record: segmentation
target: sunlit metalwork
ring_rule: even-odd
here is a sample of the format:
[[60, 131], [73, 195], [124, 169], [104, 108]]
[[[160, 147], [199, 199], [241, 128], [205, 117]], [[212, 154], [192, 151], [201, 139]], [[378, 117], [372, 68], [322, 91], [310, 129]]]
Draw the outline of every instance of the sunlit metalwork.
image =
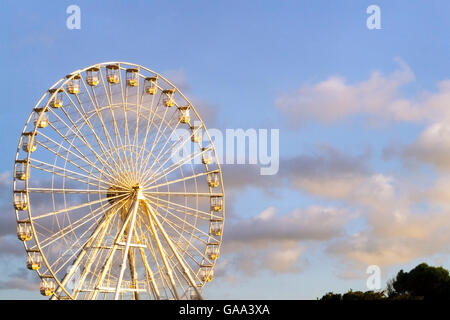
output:
[[[213, 268], [219, 256], [225, 211], [223, 181], [214, 146], [205, 126], [194, 107], [175, 86], [162, 76], [144, 67], [130, 63], [108, 62], [77, 70], [55, 83], [38, 101], [27, 121], [20, 137], [14, 164], [13, 201], [17, 222], [17, 237], [23, 244], [27, 253], [26, 267], [36, 272], [41, 279], [40, 292], [51, 299], [202, 299], [202, 287], [213, 278]], [[191, 151], [180, 159], [172, 156], [185, 147]], [[190, 138], [177, 139], [178, 129], [185, 129]]]

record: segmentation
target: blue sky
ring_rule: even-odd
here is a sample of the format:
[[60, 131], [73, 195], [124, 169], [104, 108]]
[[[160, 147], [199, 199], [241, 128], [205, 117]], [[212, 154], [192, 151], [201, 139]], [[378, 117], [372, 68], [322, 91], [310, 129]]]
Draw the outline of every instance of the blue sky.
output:
[[[445, 184], [450, 156], [441, 151], [450, 146], [449, 117], [445, 108], [450, 106], [448, 81], [450, 68], [449, 18], [450, 3], [446, 1], [322, 1], [315, 1], [103, 1], [2, 1], [0, 54], [3, 73], [0, 84], [3, 88], [3, 106], [0, 111], [2, 156], [0, 160], [0, 173], [11, 172], [17, 142], [25, 120], [40, 95], [59, 78], [79, 68], [105, 61], [128, 61], [143, 65], [183, 84], [188, 97], [194, 97], [215, 110], [205, 125], [216, 128], [280, 128], [280, 173], [274, 177], [258, 177], [252, 183], [237, 175], [233, 166], [224, 168], [227, 203], [232, 212], [226, 227], [230, 237], [240, 225], [253, 222], [268, 208], [277, 212], [269, 220], [283, 229], [283, 217], [295, 219], [306, 214], [309, 230], [299, 229], [299, 238], [271, 241], [270, 236], [262, 243], [228, 243], [225, 233], [222, 272], [205, 290], [205, 297], [213, 299], [302, 298], [314, 299], [329, 291], [366, 290], [366, 266], [373, 264], [380, 265], [384, 282], [401, 268], [410, 268], [422, 260], [450, 268], [447, 241], [434, 238], [436, 233], [448, 231], [450, 218], [446, 218]], [[24, 255], [12, 255], [0, 251], [0, 298], [41, 298], [37, 292], [4, 288], [10, 278], [24, 268]], [[311, 206], [321, 209], [341, 210], [329, 236], [307, 238], [300, 233], [319, 232], [313, 218], [327, 217], [322, 213], [307, 215]], [[66, 7], [76, 3], [81, 9], [81, 30], [66, 29]], [[381, 8], [381, 30], [368, 30], [366, 8], [374, 3]], [[269, 263], [281, 252], [292, 252], [292, 257], [283, 256], [293, 268], [279, 269]], [[5, 203], [2, 220], [14, 219], [10, 204]], [[277, 233], [259, 220], [262, 234]], [[252, 252], [258, 255], [253, 262], [245, 262], [243, 256]], [[387, 226], [393, 218], [400, 232], [395, 233]], [[227, 178], [241, 185], [233, 189], [227, 189]], [[382, 208], [372, 202], [381, 202], [386, 205]], [[423, 234], [416, 229], [423, 225]], [[379, 97], [380, 103], [370, 103]], [[440, 222], [438, 228], [432, 221]], [[6, 241], [3, 233], [0, 241]]]

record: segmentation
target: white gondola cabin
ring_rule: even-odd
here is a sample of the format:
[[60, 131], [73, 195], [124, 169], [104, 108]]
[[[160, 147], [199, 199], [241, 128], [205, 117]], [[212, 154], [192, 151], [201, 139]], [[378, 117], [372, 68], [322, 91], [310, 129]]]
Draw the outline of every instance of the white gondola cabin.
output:
[[206, 149], [207, 148], [202, 148], [202, 163], [205, 164], [210, 164], [212, 161], [211, 151]]
[[28, 204], [27, 197], [26, 193], [22, 191], [16, 191], [18, 192], [14, 192], [14, 208], [17, 210], [22, 211], [27, 209], [28, 208]]
[[27, 241], [31, 240], [32, 236], [32, 231], [31, 224], [26, 222], [19, 222], [17, 225], [17, 236], [19, 240], [23, 241]]
[[210, 227], [210, 231], [211, 235], [216, 236], [221, 236], [222, 234], [222, 221], [214, 220], [216, 221], [212, 221]]
[[213, 188], [217, 188], [219, 184], [219, 176], [217, 172], [209, 172], [207, 176], [207, 180], [209, 187]]
[[187, 125], [190, 121], [190, 113], [189, 115], [190, 106], [188, 105], [184, 106], [179, 107], [180, 115], [179, 114], [179, 119], [180, 123], [187, 123]]
[[29, 254], [27, 258], [26, 265], [29, 270], [37, 270], [41, 267], [42, 261], [42, 259], [39, 253], [33, 252]]
[[68, 92], [71, 94], [77, 94], [80, 92], [81, 76], [79, 75], [67, 75], [66, 78], [71, 80], [67, 81], [66, 88], [67, 92]]
[[144, 83], [144, 87], [145, 93], [149, 94], [150, 95], [155, 95], [157, 91], [157, 78], [156, 76], [154, 77], [149, 77], [145, 78]]
[[130, 69], [126, 69], [126, 77], [127, 85], [133, 87], [137, 86], [139, 82], [138, 73], [138, 69], [134, 68], [128, 68]]
[[50, 107], [54, 108], [55, 109], [61, 108], [63, 104], [63, 93], [61, 89], [51, 89], [48, 91], [50, 95], [50, 101], [49, 103]]
[[28, 152], [33, 152], [36, 150], [37, 146], [35, 139], [35, 137], [32, 132], [25, 132], [24, 134], [23, 132], [22, 143], [22, 147], [23, 151]]
[[211, 199], [211, 210], [214, 211], [220, 211], [222, 210], [223, 198], [220, 196], [212, 196]]
[[165, 96], [163, 102], [163, 103], [165, 107], [173, 107], [175, 104], [174, 98], [173, 96], [175, 92], [175, 89], [166, 89], [162, 91]]
[[93, 67], [86, 70], [86, 81], [89, 86], [97, 86], [99, 83], [99, 75], [100, 69], [97, 67]]
[[52, 280], [46, 279], [42, 279], [41, 283], [40, 284], [40, 293], [45, 296], [49, 296], [53, 294], [55, 289], [55, 282]]
[[119, 66], [117, 65], [107, 65], [106, 68], [106, 75], [107, 81], [111, 84], [117, 84], [119, 81]]
[[205, 282], [209, 282], [212, 280], [213, 276], [213, 270], [211, 266], [202, 266], [200, 270], [200, 271], [199, 275], [201, 280]]
[[195, 143], [200, 143], [202, 140], [202, 133], [201, 126], [199, 125], [195, 125], [191, 127], [191, 141]]
[[44, 108], [35, 108], [34, 110], [33, 121], [36, 127], [41, 128], [45, 128], [48, 124], [49, 123], [48, 110]]
[[25, 180], [28, 178], [27, 167], [28, 163], [27, 160], [22, 160], [20, 159], [15, 161], [15, 177], [16, 179], [24, 181]]
[[217, 260], [219, 256], [219, 246], [216, 244], [209, 244], [207, 248], [207, 255], [209, 259], [213, 260]]

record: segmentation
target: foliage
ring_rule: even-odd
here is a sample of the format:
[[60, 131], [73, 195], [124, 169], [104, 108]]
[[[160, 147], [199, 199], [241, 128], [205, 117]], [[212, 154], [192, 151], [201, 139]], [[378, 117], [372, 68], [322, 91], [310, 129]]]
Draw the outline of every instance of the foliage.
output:
[[369, 300], [450, 300], [450, 276], [449, 271], [442, 267], [438, 267], [428, 266], [425, 262], [416, 266], [415, 268], [408, 272], [400, 270], [395, 277], [387, 282], [387, 287], [385, 291], [365, 291], [367, 292], [349, 290], [347, 293], [342, 294], [329, 292], [320, 298], [320, 300], [327, 301], [344, 301]]
[[450, 299], [450, 278], [449, 271], [442, 267], [435, 267], [429, 266], [425, 263], [421, 263], [409, 272], [405, 272], [401, 269], [391, 283], [392, 288], [389, 297], [394, 298], [400, 296], [404, 296], [421, 297], [425, 300], [432, 299], [432, 300], [439, 299]]
[[360, 291], [354, 291], [350, 289], [347, 293], [341, 294], [330, 292], [324, 295], [320, 300], [327, 301], [344, 301], [367, 300], [381, 300], [386, 299], [386, 297], [383, 291], [379, 292], [373, 291], [368, 291], [364, 292]]

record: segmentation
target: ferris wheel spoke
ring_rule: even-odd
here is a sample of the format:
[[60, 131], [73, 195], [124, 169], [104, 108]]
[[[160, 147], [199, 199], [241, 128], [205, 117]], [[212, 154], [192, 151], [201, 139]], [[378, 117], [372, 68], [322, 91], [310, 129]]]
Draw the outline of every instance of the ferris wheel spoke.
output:
[[159, 200], [160, 201], [166, 203], [168, 208], [169, 208], [174, 211], [188, 215], [190, 215], [200, 219], [207, 220], [216, 219], [220, 219], [223, 217], [219, 216], [215, 216], [214, 214], [184, 205], [174, 202], [163, 199], [159, 197], [153, 196], [148, 193], [145, 193], [147, 199], [156, 205], [158, 205]]
[[176, 261], [175, 259], [169, 258], [169, 264], [171, 264], [171, 267], [173, 271], [174, 269], [174, 274], [176, 281], [178, 284], [181, 290], [182, 294], [180, 298], [181, 300], [185, 296], [187, 289], [189, 286], [189, 279], [186, 275], [182, 270], [179, 265]]
[[[147, 139], [149, 135], [150, 129], [152, 127], [154, 118], [156, 115], [156, 110], [158, 106], [158, 101], [155, 107], [155, 110], [152, 112], [151, 117], [152, 118], [148, 117], [147, 122], [146, 128], [142, 143], [143, 146], [146, 146], [147, 143]], [[150, 112], [153, 108], [155, 99], [155, 95], [153, 95], [152, 98], [149, 110]], [[139, 154], [139, 158], [141, 158], [142, 160], [144, 147], [141, 152]], [[159, 100], [161, 99], [161, 95], [159, 95]], [[140, 164], [142, 167], [142, 162]]]
[[[60, 120], [79, 140], [83, 142], [88, 149], [92, 152], [97, 159], [104, 167], [110, 169], [108, 170], [112, 170], [110, 164], [105, 163], [105, 159], [104, 161], [97, 153], [92, 146], [84, 137], [81, 133], [76, 125], [68, 114], [63, 108], [62, 110], [63, 112], [71, 123], [74, 129], [68, 125], [67, 125], [63, 119], [59, 117], [59, 115], [50, 108], [51, 112], [60, 119]], [[116, 180], [115, 179], [111, 174], [111, 173], [103, 170], [101, 173], [108, 176], [109, 177], [113, 180]]]
[[[165, 156], [168, 152], [172, 150], [172, 154], [175, 152], [177, 152], [185, 145], [188, 140], [193, 137], [193, 136], [200, 128], [197, 129], [192, 132], [189, 138], [189, 139], [183, 139], [180, 141], [182, 141], [181, 145], [176, 145], [179, 140], [175, 142], [161, 154], [161, 153], [165, 148], [172, 135], [173, 134], [180, 123], [179, 119], [177, 124], [164, 145], [159, 152], [150, 168], [146, 171], [144, 177], [147, 177], [150, 172], [155, 164], [160, 162], [160, 159]], [[169, 156], [166, 160], [154, 173], [155, 174], [165, 165], [170, 158]], [[178, 148], [173, 151], [172, 148], [176, 148], [174, 147]], [[201, 152], [206, 151], [205, 149]]]
[[[73, 242], [66, 248], [64, 252], [62, 252], [58, 258], [50, 265], [50, 268], [55, 271], [53, 272], [56, 274], [64, 268], [83, 248], [83, 244], [80, 243], [85, 235], [86, 235], [93, 229], [95, 230], [94, 231], [88, 239], [88, 241], [89, 241], [94, 238], [93, 234], [94, 234], [96, 229], [96, 225], [92, 224]], [[59, 262], [63, 260], [64, 257], [65, 259], [66, 254], [73, 250], [74, 252], [60, 265], [59, 266]], [[78, 246], [78, 248], [74, 250], [73, 249]]]
[[102, 199], [96, 200], [67, 208], [46, 213], [40, 215], [35, 217], [31, 217], [31, 220], [36, 220], [51, 216], [55, 216], [61, 213], [67, 212], [83, 208], [97, 204], [107, 201], [120, 198], [120, 197], [124, 197], [124, 195], [117, 195], [119, 196], [114, 196]]
[[[90, 92], [86, 83], [84, 79], [82, 77], [82, 83], [85, 90], [85, 92], [88, 96], [92, 106], [92, 110], [95, 111], [96, 114], [98, 118], [101, 123], [103, 132], [105, 137], [109, 141], [107, 142], [112, 141], [108, 131], [107, 132], [106, 127], [101, 114], [101, 113], [98, 111], [102, 109], [99, 104], [98, 101], [94, 88], [94, 87], [91, 86], [91, 92]], [[85, 109], [82, 107], [82, 103], [77, 95], [77, 99], [84, 113], [85, 122], [90, 125], [90, 127], [91, 131], [95, 134], [96, 132], [92, 125], [88, 120]]]
[[[108, 183], [98, 177], [94, 176], [87, 176], [83, 174], [51, 164], [32, 158], [30, 158], [30, 167], [38, 170], [44, 172], [49, 173], [71, 180], [83, 183], [87, 185], [95, 186], [96, 188], [100, 184], [108, 185]], [[34, 161], [40, 164], [40, 165], [33, 164]], [[89, 181], [91, 180], [98, 182], [96, 183]], [[86, 178], [87, 180], [80, 178]]]
[[96, 219], [104, 213], [104, 204], [102, 206], [94, 210], [88, 215], [86, 215], [77, 220], [72, 222], [71, 224], [67, 226], [55, 233], [50, 236], [40, 243], [40, 247], [44, 249], [56, 241], [64, 237], [68, 232], [72, 232], [85, 224], [90, 222], [94, 219]]
[[[110, 163], [106, 164], [99, 156], [95, 151], [92, 145], [88, 143], [88, 142], [78, 128], [73, 120], [69, 115], [65, 109], [62, 109], [62, 111], [66, 117], [72, 125], [73, 126], [70, 126], [54, 111], [51, 108], [49, 109], [52, 113], [64, 126], [64, 128], [71, 132], [74, 136], [74, 138], [76, 138], [84, 144], [93, 154], [102, 165], [108, 168], [111, 168]], [[57, 133], [61, 136], [67, 136], [67, 134], [65, 135], [61, 133], [59, 129], [56, 128], [56, 126], [52, 126]], [[71, 103], [74, 105], [73, 101], [70, 99]], [[72, 142], [71, 145], [73, 145]]]
[[[34, 158], [30, 158], [30, 167], [41, 171], [53, 174], [69, 179], [90, 185], [97, 186], [99, 185], [88, 180], [90, 180], [94, 180], [99, 183], [103, 183], [108, 186], [110, 183], [106, 182], [99, 177], [95, 176], [89, 176], [64, 168], [51, 164], [44, 162]], [[34, 161], [41, 166], [39, 166], [33, 163]], [[88, 173], [89, 171], [78, 168]], [[81, 179], [82, 178], [86, 178], [87, 180]]]
[[[76, 300], [79, 294], [83, 289], [82, 287], [89, 273], [91, 273], [91, 277], [85, 288], [89, 288], [94, 285], [95, 280], [97, 279], [95, 276], [100, 266], [101, 259], [105, 250], [101, 249], [102, 244], [110, 237], [115, 224], [115, 220], [119, 219], [117, 212], [122, 209], [126, 202], [123, 202], [121, 206], [116, 210], [115, 215], [113, 215], [111, 221], [106, 228], [101, 237], [99, 237], [95, 247], [90, 250], [92, 254], [87, 254], [87, 258], [86, 263], [81, 275], [80, 280], [74, 290], [73, 296]], [[95, 262], [94, 270], [91, 271], [91, 269]]]
[[[183, 165], [192, 160], [203, 154], [206, 150], [202, 150], [202, 151], [195, 153], [191, 154], [188, 156], [183, 158], [174, 164], [160, 171], [161, 167], [161, 166], [155, 171], [153, 175], [150, 176], [147, 180], [151, 179], [152, 183], [154, 183], [159, 180], [171, 173], [179, 168]], [[167, 162], [170, 158], [168, 158]], [[147, 171], [148, 175], [149, 171]]]
[[[153, 143], [152, 148], [147, 157], [144, 161], [147, 165], [150, 155], [153, 155], [155, 148], [159, 143], [163, 136], [165, 137], [165, 133], [167, 129], [168, 128], [172, 129], [170, 133], [166, 139], [164, 140], [166, 141], [164, 145], [158, 150], [156, 150], [159, 154], [161, 151], [166, 145], [176, 131], [176, 129], [180, 123], [179, 119], [175, 116], [175, 113], [172, 113], [172, 115], [169, 119], [168, 121], [164, 121], [165, 119], [165, 114], [166, 116], [165, 112], [163, 118], [161, 118], [160, 123], [158, 130], [155, 135], [155, 138]], [[161, 133], [159, 134], [162, 123], [166, 125]], [[173, 128], [170, 124], [174, 118], [176, 122]], [[155, 159], [157, 159], [157, 156], [154, 156]], [[165, 111], [166, 113], [167, 111], [167, 107]]]
[[158, 218], [152, 208], [147, 201], [143, 201], [144, 205], [145, 205], [146, 211], [148, 218], [152, 225], [155, 223], [172, 252], [175, 256], [178, 262], [181, 266], [184, 273], [188, 279], [190, 284], [194, 289], [199, 297], [201, 297], [201, 293], [198, 289], [197, 285], [192, 277], [189, 270], [186, 266], [185, 262], [178, 252], [169, 236], [168, 236], [166, 232], [159, 221]]
[[[100, 233], [101, 231], [100, 238], [106, 230], [107, 223], [106, 221], [99, 224], [94, 231], [93, 236], [91, 241], [88, 241], [72, 264], [70, 269], [68, 273], [64, 277], [61, 282], [61, 285], [56, 292], [58, 295], [72, 278], [79, 267], [81, 262], [86, 255], [90, 245], [95, 240], [97, 236], [96, 232]], [[83, 269], [83, 273], [80, 278], [75, 285], [78, 287], [79, 283], [84, 283], [85, 278], [83, 278], [84, 274], [88, 269], [86, 265]], [[76, 299], [77, 292], [75, 287], [70, 295]]]
[[102, 129], [106, 138], [106, 141], [108, 145], [109, 150], [109, 154], [111, 154], [111, 160], [113, 161], [115, 169], [119, 172], [121, 172], [121, 167], [119, 163], [118, 164], [113, 155], [116, 154], [119, 160], [120, 161], [121, 161], [120, 154], [117, 153], [115, 148], [113, 147], [114, 143], [107, 127], [101, 114], [101, 109], [102, 109], [99, 104], [98, 101], [95, 91], [93, 88], [91, 88], [93, 97], [94, 97], [93, 101], [96, 101], [92, 103], [96, 106], [94, 108], [97, 114], [98, 119], [101, 123]]
[[[124, 144], [129, 144], [129, 141], [127, 141], [128, 129], [128, 125], [127, 116], [125, 110], [126, 110], [128, 106], [127, 105], [126, 96], [125, 98], [123, 84], [125, 85], [125, 90], [127, 90], [127, 86], [126, 83], [124, 83], [121, 72], [119, 72], [119, 82], [122, 105], [122, 106], [124, 121], [124, 128], [123, 133], [124, 133], [122, 142], [122, 146], [126, 145]], [[127, 159], [130, 157], [126, 153], [125, 148], [123, 148], [124, 161], [127, 165], [127, 171], [131, 173], [131, 159]], [[123, 70], [123, 69], [119, 64], [119, 70]], [[130, 176], [130, 179], [132, 179], [132, 176]]]
[[[148, 169], [146, 171], [143, 176], [146, 180], [154, 179], [153, 182], [157, 180], [175, 170], [183, 165], [187, 162], [192, 160], [201, 155], [205, 152], [209, 152], [210, 148], [201, 149], [201, 151], [196, 153], [190, 154], [186, 157], [179, 160], [175, 163], [165, 169], [162, 169], [171, 158], [169, 157], [155, 170], [151, 174], [151, 170], [154, 164], [158, 162], [159, 164], [159, 159], [155, 159], [153, 165]], [[181, 145], [177, 146], [177, 149], [173, 152], [177, 152], [187, 141], [187, 139], [184, 139]], [[155, 178], [157, 175], [158, 179]]]
[[[42, 132], [40, 132], [40, 136], [41, 135], [46, 139], [54, 144], [58, 147], [59, 147], [58, 150], [62, 149], [68, 153], [72, 154], [73, 155], [77, 158], [95, 168], [98, 172], [102, 173], [102, 169], [101, 171], [95, 164], [90, 161], [88, 157], [81, 152], [76, 146], [72, 144], [68, 138], [64, 135], [54, 126], [50, 123], [50, 127], [52, 127], [55, 131], [61, 137], [69, 144], [70, 144], [71, 149], [72, 148], [79, 153], [78, 154], [65, 147], [61, 144], [52, 139], [46, 135]], [[53, 148], [45, 146], [46, 149], [55, 154], [59, 156], [59, 152], [53, 151], [52, 152]], [[44, 143], [43, 141], [37, 140], [37, 143]]]
[[[102, 286], [106, 276], [110, 271], [112, 260], [119, 246], [120, 240], [124, 234], [127, 227], [131, 221], [134, 226], [134, 221], [136, 214], [135, 209], [139, 208], [138, 207], [139, 201], [137, 195], [134, 195], [133, 201], [128, 212], [132, 214], [128, 214], [120, 230], [116, 235], [114, 239], [113, 245], [108, 254], [108, 256], [101, 270], [101, 273], [96, 282], [93, 294], [92, 295], [93, 299], [97, 298], [100, 291], [107, 291], [111, 289], [107, 288], [103, 288]], [[118, 279], [117, 286], [115, 289], [116, 294], [118, 293], [118, 289], [121, 284], [121, 278]], [[129, 230], [132, 230], [133, 228], [129, 226]], [[126, 258], [127, 254], [122, 255]], [[121, 266], [124, 267], [124, 261]], [[121, 273], [123, 277], [123, 275], [121, 267]], [[128, 248], [129, 244], [127, 240]]]
[[111, 156], [114, 157], [114, 153], [118, 159], [118, 169], [117, 173], [122, 176], [125, 183], [129, 183], [132, 181], [132, 177], [130, 174], [130, 165], [129, 160], [126, 154], [126, 145], [123, 143], [120, 131], [119, 132], [116, 116], [114, 109], [115, 107], [120, 108], [122, 107], [119, 105], [110, 105], [109, 108], [112, 117], [112, 121], [114, 126], [115, 147], [111, 147]]
[[[199, 229], [194, 225], [193, 225], [185, 220], [176, 215], [162, 206], [157, 206], [158, 209], [161, 209], [168, 213], [169, 215], [178, 220], [182, 222], [183, 224], [188, 226], [192, 228], [193, 231], [197, 231], [198, 233], [207, 237], [209, 237], [209, 234]], [[166, 222], [170, 224], [174, 223], [173, 221], [169, 221], [169, 220], [161, 216], [162, 219]], [[200, 236], [195, 236], [200, 240], [206, 244], [207, 242], [199, 237]], [[177, 225], [176, 226], [183, 231], [186, 231], [183, 229], [184, 228]], [[148, 201], [154, 205], [157, 205], [149, 200]], [[192, 234], [193, 236], [196, 234]]]
[[[121, 80], [120, 82], [121, 84], [122, 102], [124, 107], [123, 111], [124, 115], [124, 136], [125, 142], [129, 145], [131, 145], [130, 134], [129, 136], [128, 116], [127, 116], [129, 108], [128, 95], [130, 90], [128, 85]], [[137, 89], [139, 86], [139, 81], [137, 81]], [[122, 83], [124, 83], [125, 88], [123, 90]], [[119, 77], [122, 77], [121, 73]]]
[[[142, 151], [140, 154], [140, 158], [138, 166], [141, 168], [147, 168], [150, 160], [153, 158], [153, 163], [158, 162], [155, 155], [155, 151], [157, 151], [159, 152], [158, 148], [157, 150], [150, 150], [150, 151], [145, 157], [142, 155]], [[142, 172], [140, 172], [140, 176], [143, 176], [146, 171], [150, 171], [151, 169], [151, 167]], [[166, 139], [166, 141], [170, 140], [172, 133]], [[156, 138], [157, 137], [153, 138], [156, 139]]]
[[134, 151], [136, 155], [135, 164], [135, 174], [137, 177], [138, 173], [138, 170], [137, 165], [139, 158], [139, 156], [140, 152], [138, 148], [139, 134], [139, 119], [145, 115], [141, 114], [141, 109], [143, 108], [142, 103], [144, 96], [144, 88], [142, 88], [140, 95], [138, 88], [136, 91], [136, 118], [135, 129], [134, 131], [132, 145], [136, 147], [134, 147]]
[[[98, 194], [105, 194], [109, 192], [108, 190], [104, 189], [93, 190], [87, 189], [68, 189], [48, 188], [33, 188], [29, 187], [28, 189], [30, 192], [39, 193], [58, 193], [79, 194], [87, 194], [91, 193]], [[113, 192], [118, 193], [128, 193], [128, 191], [124, 191], [116, 190]]]
[[[113, 164], [109, 163], [109, 159], [110, 159], [107, 155], [108, 152], [104, 150], [108, 150], [98, 135], [89, 119], [80, 99], [78, 95], [76, 97], [79, 105], [82, 111], [81, 113], [77, 108], [76, 108], [79, 113], [80, 113], [81, 117], [88, 126], [93, 134], [105, 159], [108, 164], [110, 164], [110, 169], [112, 169]], [[89, 96], [90, 100], [91, 100], [93, 108], [96, 112], [98, 116], [98, 110], [97, 110], [93, 100], [89, 93], [89, 91], [83, 79], [82, 78], [82, 82], [84, 86], [85, 90]], [[111, 159], [115, 159], [112, 156]], [[114, 168], [117, 170], [117, 167]]]
[[[179, 141], [183, 142], [180, 147], [181, 148], [184, 144], [187, 141], [183, 141], [182, 137], [181, 137], [177, 140], [161, 155], [162, 149], [163, 151], [167, 144], [172, 139], [172, 135], [175, 133], [177, 128], [181, 121], [177, 120], [176, 124], [167, 138], [165, 143], [158, 151], [157, 149], [158, 153], [155, 157], [153, 154], [153, 151], [149, 153], [142, 163], [141, 162], [141, 167], [147, 167], [150, 159], [150, 155], [152, 155], [154, 159], [154, 160], [151, 166], [147, 169], [145, 173], [150, 172], [155, 164], [155, 163], [159, 163], [159, 159], [163, 156], [174, 147], [178, 147], [177, 144]], [[175, 152], [179, 150], [177, 148]], [[144, 178], [146, 177], [144, 173]]]
[[[128, 228], [128, 231], [123, 230], [125, 235], [126, 231], [127, 236], [125, 247], [123, 254], [123, 258], [119, 274], [119, 278], [117, 282], [117, 286], [116, 286], [114, 299], [117, 300], [121, 291], [122, 287], [122, 281], [126, 266], [127, 258], [129, 261], [133, 268], [129, 268], [134, 269], [134, 262], [132, 263], [134, 259], [129, 257], [131, 241], [133, 237], [133, 232], [135, 224], [136, 218], [137, 213], [139, 205], [139, 195], [134, 200], [128, 215], [131, 215]], [[132, 278], [135, 277], [135, 270], [131, 270]]]
[[[152, 144], [150, 151], [151, 154], [153, 150], [157, 144], [158, 140], [159, 142], [159, 137], [160, 131], [162, 135], [161, 128], [168, 110], [168, 108], [164, 108], [164, 111], [162, 116], [160, 119], [159, 125], [157, 130], [155, 134], [155, 137]], [[161, 101], [162, 100], [159, 100], [159, 104]], [[156, 113], [156, 110], [155, 111]]]
[[[166, 252], [162, 245], [155, 227], [155, 221], [151, 215], [150, 217], [149, 208], [147, 205], [144, 205], [144, 212], [146, 215], [147, 219], [153, 238], [154, 239], [164, 266], [165, 268], [166, 274], [169, 279], [172, 288], [172, 292], [177, 300], [179, 300], [178, 292], [173, 276], [173, 272], [168, 262], [168, 257]], [[142, 203], [147, 204], [144, 200]]]
[[[117, 146], [116, 151], [117, 156], [119, 160], [122, 165], [124, 164], [124, 160], [122, 159], [119, 151], [120, 149], [124, 145], [122, 141], [121, 135], [120, 135], [116, 120], [113, 108], [112, 93], [111, 89], [111, 85], [106, 86], [104, 78], [102, 73], [100, 73], [100, 77], [102, 85], [103, 88], [108, 101], [108, 106], [111, 114], [115, 141], [115, 145]], [[114, 145], [114, 143], [111, 144]]]
[[[165, 248], [159, 247], [155, 237], [153, 234], [152, 228], [148, 227], [150, 222], [144, 208], [141, 205], [140, 210], [141, 214], [139, 217], [139, 228], [142, 234], [142, 226], [151, 233], [149, 237], [144, 237], [143, 239], [154, 261], [160, 278], [162, 283], [161, 289], [164, 291], [164, 295], [168, 297], [167, 289], [175, 299], [177, 291], [174, 291], [171, 280], [169, 276], [170, 272], [170, 269], [167, 269], [164, 263], [164, 258], [166, 257], [161, 254], [167, 255]], [[155, 243], [154, 245], [151, 240], [151, 238]], [[158, 256], [161, 260], [161, 263], [158, 258]], [[162, 262], [163, 266], [161, 266]]]
[[[39, 142], [36, 142], [40, 145], [52, 153], [59, 158], [63, 160], [67, 163], [69, 163], [73, 166], [89, 174], [92, 174], [86, 169], [85, 169], [79, 164], [65, 157], [61, 154], [55, 151], [51, 148]], [[98, 169], [97, 169], [99, 173], [101, 173], [103, 172]], [[87, 165], [89, 165], [88, 161], [87, 163], [86, 161]], [[94, 168], [96, 167], [92, 167], [90, 168]], [[66, 168], [65, 170], [67, 170]]]
[[178, 179], [172, 180], [167, 181], [167, 182], [156, 185], [150, 185], [152, 184], [146, 185], [144, 185], [145, 190], [147, 190], [147, 191], [155, 189], [173, 184], [183, 182], [200, 177], [202, 177], [206, 176], [211, 173], [218, 172], [216, 169], [215, 171], [203, 172], [195, 174], [188, 176], [183, 177]]
[[208, 197], [219, 196], [217, 197], [223, 196], [223, 193], [214, 193], [194, 192], [166, 192], [153, 191], [149, 192], [143, 192], [147, 195], [154, 196], [182, 196], [201, 197]]
[[[88, 251], [93, 243], [97, 238], [97, 244], [98, 246], [108, 229], [109, 223], [114, 215], [119, 210], [123, 207], [124, 203], [117, 208], [113, 211], [112, 209], [109, 214], [104, 215], [101, 221], [97, 224], [96, 228], [93, 232], [89, 238], [85, 243], [82, 250], [72, 264], [70, 271], [66, 275], [61, 283], [63, 288], [67, 282], [71, 279], [76, 270], [79, 266], [84, 257], [88, 255]], [[77, 284], [84, 283], [85, 278], [94, 260], [87, 260], [87, 262], [83, 269], [83, 273], [80, 278]], [[74, 296], [76, 293], [76, 288], [74, 288], [73, 292]], [[93, 250], [99, 250], [97, 249], [91, 249]], [[97, 236], [100, 235], [100, 237]]]
[[[153, 221], [160, 231], [168, 245], [171, 250], [180, 264], [182, 268], [183, 272], [189, 280], [190, 284], [194, 289], [199, 297], [201, 297], [201, 294], [197, 286], [184, 261], [176, 249], [173, 243], [162, 226], [160, 222], [152, 208], [147, 201], [143, 201], [149, 220], [154, 229]], [[177, 298], [178, 300], [178, 293]]]
[[147, 157], [147, 159], [153, 153], [154, 149], [159, 141], [160, 139], [160, 137], [167, 128], [167, 125], [164, 129], [162, 133], [161, 130], [161, 128], [167, 113], [168, 109], [169, 108], [165, 108], [164, 111], [163, 115], [160, 122], [156, 133], [151, 148]]
[[[146, 275], [147, 284], [156, 300], [160, 300], [160, 294], [154, 278], [154, 276], [147, 259], [144, 248], [140, 247], [139, 246], [138, 250], [145, 269]], [[140, 239], [138, 235], [137, 228], [139, 228], [141, 231], [139, 221], [137, 221], [137, 227], [133, 230], [135, 238], [136, 238], [138, 243], [141, 243]]]
[[[101, 140], [98, 136], [87, 116], [86, 110], [84, 108], [80, 99], [79, 95], [75, 95], [78, 106], [66, 91], [64, 91], [67, 98], [78, 113], [80, 119], [85, 123], [90, 130], [94, 137], [97, 143], [99, 148], [103, 155], [105, 161], [110, 165], [112, 165], [108, 162], [108, 158], [104, 152], [104, 146]], [[75, 125], [76, 121], [75, 121], [69, 116], [67, 112], [63, 111], [68, 119], [72, 124], [78, 133], [83, 137], [79, 128]], [[82, 140], [86, 143], [88, 142], [85, 139]], [[96, 157], [99, 154], [95, 153]], [[84, 79], [83, 82], [84, 84]]]
[[[184, 233], [187, 233], [207, 246], [208, 242], [209, 241], [206, 241], [200, 237], [191, 232], [188, 232], [188, 231], [167, 219], [161, 216], [162, 220], [168, 224], [172, 230], [178, 234], [186, 243], [189, 243], [189, 241], [184, 235]], [[185, 254], [196, 264], [199, 266], [202, 264], [196, 260], [189, 252], [186, 248], [184, 248], [176, 242], [175, 241], [175, 245]], [[197, 247], [192, 244], [189, 246], [195, 250], [193, 251], [197, 252], [197, 254], [203, 258], [204, 258], [203, 254]], [[193, 271], [189, 264], [187, 264], [191, 270], [192, 273]]]
[[[138, 227], [140, 231], [143, 235], [143, 242], [146, 246], [155, 264], [157, 272], [161, 280], [162, 284], [166, 284], [168, 289], [172, 290], [169, 283], [170, 282], [165, 272], [163, 272], [163, 268], [160, 264], [157, 257], [156, 250], [153, 245], [151, 241], [152, 238], [145, 236], [145, 232], [143, 231], [142, 226], [144, 226], [145, 230], [149, 230], [146, 223], [139, 214], [138, 221]], [[158, 288], [158, 285], [154, 277], [154, 284], [156, 299], [161, 299], [161, 294]], [[164, 292], [165, 295], [167, 295], [166, 286], [162, 285], [161, 288]], [[149, 265], [149, 270], [150, 274], [154, 274], [153, 273]], [[144, 251], [145, 258], [146, 260], [145, 249]], [[151, 234], [151, 229], [150, 232]]]

